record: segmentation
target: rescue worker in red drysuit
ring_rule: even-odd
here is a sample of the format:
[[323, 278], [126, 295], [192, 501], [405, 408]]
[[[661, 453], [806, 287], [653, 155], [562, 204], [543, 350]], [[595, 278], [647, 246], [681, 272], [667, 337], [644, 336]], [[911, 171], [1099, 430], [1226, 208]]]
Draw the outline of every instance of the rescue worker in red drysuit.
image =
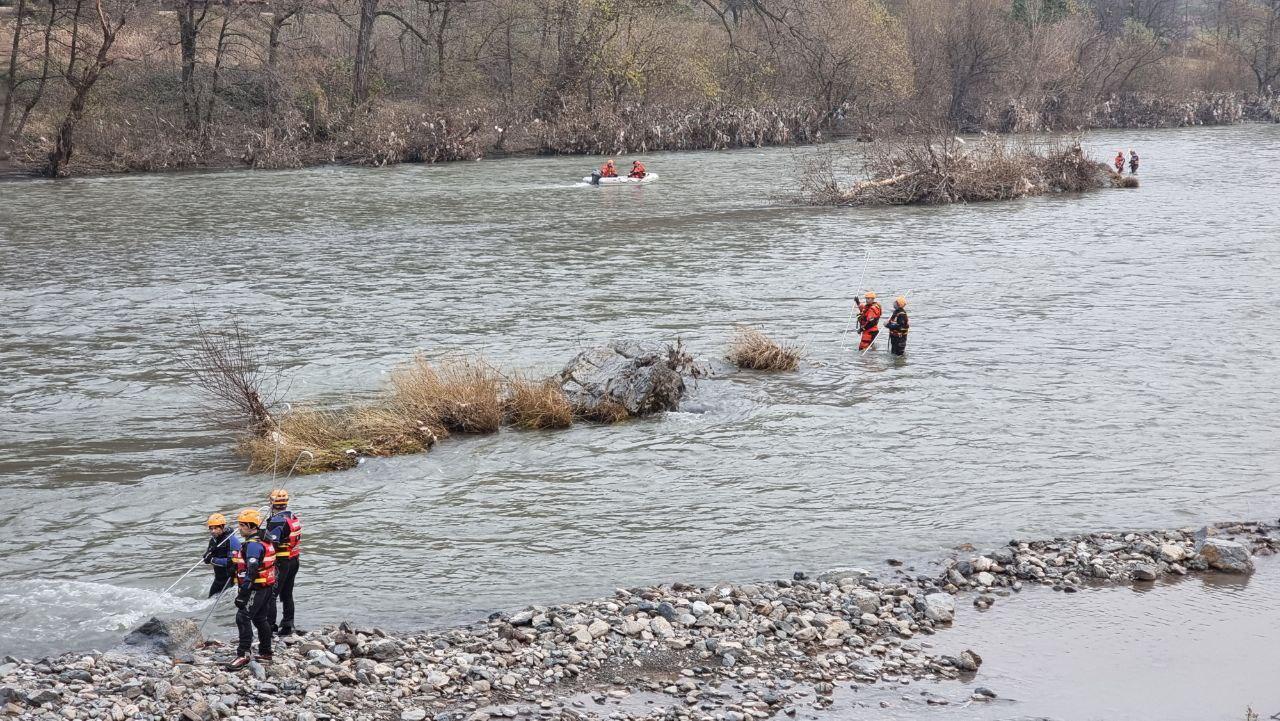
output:
[[859, 297], [855, 296], [855, 302], [858, 308], [857, 323], [861, 336], [858, 350], [862, 351], [867, 349], [875, 339], [879, 331], [879, 323], [882, 313], [882, 308], [876, 300], [876, 294], [872, 291], [867, 291], [865, 304]]
[[906, 303], [906, 296], [898, 296], [895, 300], [894, 309], [889, 320], [885, 324], [885, 328], [889, 331], [890, 349], [893, 355], [901, 356], [905, 355], [905, 350], [909, 328], [909, 319], [905, 309]]
[[289, 494], [286, 489], [275, 489], [270, 494], [270, 515], [265, 524], [265, 538], [272, 543], [276, 550], [277, 596], [282, 612], [277, 627], [276, 605], [272, 604], [271, 624], [272, 630], [282, 637], [294, 634], [294, 600], [293, 591], [299, 567], [302, 524], [300, 520], [292, 511], [288, 510]]
[[600, 169], [600, 177], [617, 177], [617, 172], [614, 160], [609, 158]]
[[1117, 174], [1122, 174], [1125, 166], [1125, 159], [1123, 151], [1118, 151], [1117, 155], [1114, 160], [1114, 164]]
[[644, 165], [641, 161], [637, 160], [633, 161], [632, 168], [629, 174], [630, 178], [642, 179], [647, 175], [647, 171]]
[[255, 628], [258, 636], [259, 652], [257, 660], [268, 663], [272, 662], [272, 647], [271, 620], [275, 598], [276, 575], [274, 546], [260, 534], [261, 516], [256, 509], [244, 509], [237, 517], [242, 543], [232, 556], [238, 590], [235, 604], [237, 608], [236, 621], [239, 635], [236, 658], [227, 665], [228, 670], [240, 670], [249, 664]]
[[1131, 175], [1136, 175], [1139, 167], [1140, 159], [1136, 151], [1130, 150], [1129, 166]]

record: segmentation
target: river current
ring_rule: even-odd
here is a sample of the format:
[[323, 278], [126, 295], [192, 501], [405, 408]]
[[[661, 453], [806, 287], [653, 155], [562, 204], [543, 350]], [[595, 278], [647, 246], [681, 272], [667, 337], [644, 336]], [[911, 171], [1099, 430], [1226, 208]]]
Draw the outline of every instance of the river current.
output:
[[[565, 601], [644, 583], [785, 577], [794, 571], [937, 557], [949, 546], [1117, 527], [1183, 527], [1231, 517], [1275, 517], [1280, 507], [1280, 126], [1090, 133], [1084, 144], [1099, 159], [1133, 147], [1144, 157], [1141, 189], [940, 208], [812, 209], [783, 202], [801, 148], [646, 155], [661, 180], [645, 187], [588, 188], [578, 183], [596, 158], [538, 158], [428, 166], [138, 176], [0, 184], [0, 656], [108, 646], [150, 614], [206, 615], [204, 568], [164, 592], [203, 552], [205, 515], [263, 503], [272, 477], [246, 473], [231, 430], [209, 419], [181, 364], [197, 316], [211, 324], [237, 317], [288, 380], [289, 400], [328, 402], [370, 393], [413, 353], [477, 352], [504, 367], [554, 372], [580, 348], [616, 337], [680, 340], [699, 357], [721, 356], [736, 322], [806, 345], [807, 362], [800, 372], [700, 381], [682, 412], [620, 425], [449, 439], [431, 453], [367, 461], [355, 470], [288, 480], [306, 531], [297, 591], [300, 627], [347, 619], [399, 629], [444, 625], [535, 602]], [[909, 295], [912, 329], [907, 359], [851, 352], [846, 330], [852, 296], [865, 289]], [[230, 604], [210, 624], [226, 635]]]

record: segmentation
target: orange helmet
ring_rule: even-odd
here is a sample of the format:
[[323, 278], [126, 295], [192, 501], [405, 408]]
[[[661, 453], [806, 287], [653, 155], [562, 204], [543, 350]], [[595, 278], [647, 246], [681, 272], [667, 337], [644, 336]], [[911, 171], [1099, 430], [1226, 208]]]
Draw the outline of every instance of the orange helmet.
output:
[[289, 502], [290, 498], [288, 491], [285, 489], [273, 489], [269, 495], [269, 499], [272, 505], [285, 505]]
[[261, 514], [255, 509], [248, 508], [241, 511], [240, 512], [237, 517], [237, 522], [254, 525], [256, 526], [261, 525]]
[[895, 303], [900, 307], [905, 308], [907, 301], [905, 296], [899, 296], [895, 299]]
[[865, 297], [869, 300], [874, 300], [878, 297], [874, 291], [866, 291]]
[[206, 522], [206, 526], [211, 527], [221, 527], [226, 525], [226, 519], [224, 515], [220, 513], [213, 513], [208, 518]]

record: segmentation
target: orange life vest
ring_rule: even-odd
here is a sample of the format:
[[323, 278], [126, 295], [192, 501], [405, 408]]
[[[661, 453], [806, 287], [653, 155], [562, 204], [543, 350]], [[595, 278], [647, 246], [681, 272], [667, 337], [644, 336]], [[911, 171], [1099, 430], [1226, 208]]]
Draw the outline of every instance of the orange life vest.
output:
[[601, 177], [617, 177], [616, 168], [613, 163], [607, 163], [601, 167]]
[[244, 583], [247, 569], [247, 560], [244, 554], [250, 543], [259, 543], [263, 549], [262, 560], [257, 570], [257, 574], [252, 582], [254, 587], [270, 587], [276, 585], [277, 575], [275, 565], [276, 552], [274, 546], [268, 541], [256, 537], [249, 539], [245, 539], [239, 548], [234, 550], [232, 554], [232, 559], [235, 569], [237, 585]]
[[643, 163], [636, 161], [633, 165], [632, 169], [630, 173], [630, 177], [642, 178], [648, 173]]
[[877, 301], [872, 301], [861, 307], [860, 312], [860, 328], [863, 332], [877, 328], [882, 314], [882, 308]]

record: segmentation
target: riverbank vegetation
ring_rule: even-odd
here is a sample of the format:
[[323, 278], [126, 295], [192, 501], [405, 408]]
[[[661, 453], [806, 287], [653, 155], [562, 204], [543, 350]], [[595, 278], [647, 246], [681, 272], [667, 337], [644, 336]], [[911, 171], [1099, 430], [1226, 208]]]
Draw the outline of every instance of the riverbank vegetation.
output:
[[202, 0], [0, 0], [0, 166], [49, 175], [239, 166], [273, 168], [333, 162], [375, 165], [491, 157], [513, 152], [612, 153], [787, 144], [846, 134], [871, 137], [911, 128], [914, 118], [960, 131], [1213, 124], [1280, 117], [1273, 89], [1280, 76], [1280, 4], [1270, 0], [629, 0]]
[[797, 369], [803, 353], [801, 348], [779, 342], [755, 328], [739, 326], [731, 339], [727, 359], [741, 369], [767, 371], [793, 371]]
[[[991, 136], [970, 143], [950, 135], [892, 137], [878, 140], [854, 154], [822, 152], [801, 165], [799, 201], [815, 205], [930, 205], [1012, 199], [1061, 192], [1081, 192], [1111, 187], [1137, 187], [1136, 177], [1119, 175], [1104, 164], [1090, 159], [1078, 143], [1042, 146]], [[864, 180], [846, 180], [863, 175]]]

